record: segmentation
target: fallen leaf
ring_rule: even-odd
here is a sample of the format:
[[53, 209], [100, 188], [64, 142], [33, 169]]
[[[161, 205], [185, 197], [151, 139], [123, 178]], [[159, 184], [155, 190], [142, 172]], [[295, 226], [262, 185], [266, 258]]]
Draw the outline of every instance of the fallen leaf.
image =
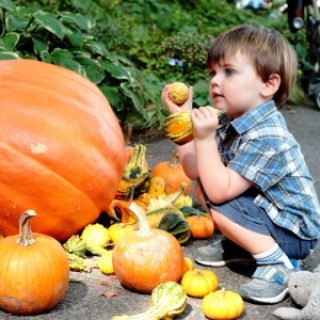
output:
[[108, 298], [118, 295], [118, 293], [114, 291], [107, 291], [101, 294], [101, 295], [107, 298]]
[[110, 286], [112, 285], [108, 282], [104, 281], [99, 284], [102, 286]]

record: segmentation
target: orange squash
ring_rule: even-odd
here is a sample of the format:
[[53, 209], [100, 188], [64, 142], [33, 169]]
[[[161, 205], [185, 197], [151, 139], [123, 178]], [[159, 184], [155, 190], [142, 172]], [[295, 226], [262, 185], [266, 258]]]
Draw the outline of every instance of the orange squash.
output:
[[135, 291], [149, 293], [161, 283], [169, 281], [179, 281], [183, 274], [184, 262], [183, 252], [180, 244], [176, 238], [167, 232], [159, 229], [153, 229], [149, 226], [148, 221], [143, 210], [137, 204], [133, 203], [129, 207], [137, 216], [140, 223], [140, 230], [131, 232], [123, 237], [119, 242], [115, 244], [113, 251], [113, 265], [115, 273], [120, 282], [124, 287]]
[[38, 215], [33, 222], [34, 231], [49, 235], [63, 242], [81, 230], [84, 226], [95, 221], [98, 217], [109, 205], [114, 197], [125, 166], [125, 146], [123, 134], [119, 123], [108, 102], [100, 90], [90, 81], [74, 72], [61, 67], [33, 60], [2, 60], [0, 64], [0, 95], [1, 99], [0, 118], [1, 157], [0, 162], [0, 210], [1, 230], [5, 236], [17, 233], [19, 212], [23, 212], [29, 208], [34, 208]]
[[53, 238], [46, 235], [31, 232], [30, 219], [36, 215], [35, 211], [29, 210], [20, 216], [19, 227], [19, 235], [10, 236], [5, 238], [0, 241], [0, 308], [7, 312], [20, 315], [37, 314], [48, 310], [54, 307], [63, 299], [69, 284], [69, 265], [67, 256], [60, 243]]
[[195, 239], [207, 239], [211, 237], [213, 235], [214, 231], [214, 221], [206, 216], [194, 215], [193, 215], [186, 218], [190, 226], [190, 228], [191, 236]]
[[172, 153], [170, 161], [164, 161], [157, 164], [152, 168], [151, 173], [151, 177], [156, 177], [154, 176], [162, 177], [165, 182], [165, 190], [164, 190], [166, 194], [172, 193], [178, 191], [181, 187], [181, 183], [186, 183], [186, 188], [184, 191], [184, 195], [188, 195], [190, 191], [191, 187], [191, 181], [185, 173], [182, 166], [178, 161], [178, 152], [176, 148], [175, 148]]

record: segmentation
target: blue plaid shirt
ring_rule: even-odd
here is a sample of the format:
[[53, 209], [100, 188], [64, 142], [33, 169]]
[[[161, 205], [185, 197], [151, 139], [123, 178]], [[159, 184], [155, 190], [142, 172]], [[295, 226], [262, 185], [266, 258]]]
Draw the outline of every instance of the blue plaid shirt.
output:
[[264, 209], [275, 224], [290, 230], [303, 239], [316, 239], [320, 237], [320, 206], [313, 182], [305, 162], [298, 143], [289, 132], [284, 118], [275, 106], [274, 102], [270, 101], [261, 105], [238, 118], [233, 119], [225, 114], [220, 115], [220, 124], [217, 130], [217, 141], [220, 154], [225, 165], [237, 172], [254, 183], [255, 187], [260, 191], [254, 200], [255, 204]]

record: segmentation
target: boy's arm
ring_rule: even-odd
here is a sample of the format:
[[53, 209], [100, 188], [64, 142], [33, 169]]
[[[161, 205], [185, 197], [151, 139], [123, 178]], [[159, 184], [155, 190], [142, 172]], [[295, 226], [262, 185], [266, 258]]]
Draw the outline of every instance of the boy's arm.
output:
[[195, 108], [191, 114], [193, 124], [194, 144], [198, 173], [204, 188], [210, 200], [215, 203], [221, 203], [234, 198], [250, 188], [253, 184], [252, 182], [245, 178], [235, 171], [225, 166], [221, 159], [215, 139], [216, 131], [219, 122], [215, 109], [208, 107], [202, 107], [197, 110]]
[[250, 188], [254, 183], [245, 178], [235, 171], [227, 167], [222, 163], [215, 140], [208, 141], [200, 140], [195, 141], [195, 147], [197, 158], [199, 175], [202, 184], [210, 200], [215, 203], [222, 203], [238, 196]]
[[[181, 163], [186, 174], [189, 178], [194, 180], [199, 177], [198, 173], [194, 146], [194, 142], [192, 141], [182, 146], [178, 146], [179, 155]], [[179, 106], [173, 103], [169, 98], [169, 85], [166, 85], [162, 91], [161, 97], [163, 102], [171, 113], [177, 113], [186, 110], [192, 110], [193, 87], [189, 87], [189, 92], [187, 101], [183, 105]]]

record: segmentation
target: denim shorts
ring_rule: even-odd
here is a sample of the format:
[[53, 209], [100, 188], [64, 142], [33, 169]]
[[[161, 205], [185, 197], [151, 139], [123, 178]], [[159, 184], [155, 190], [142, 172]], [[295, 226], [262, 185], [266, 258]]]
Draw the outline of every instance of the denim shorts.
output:
[[207, 209], [213, 208], [214, 209], [225, 216], [229, 219], [245, 228], [260, 234], [271, 236], [286, 254], [291, 259], [304, 259], [316, 245], [318, 240], [308, 240], [302, 239], [289, 230], [279, 226], [272, 221], [264, 209], [260, 208], [254, 203], [254, 199], [257, 193], [251, 189], [243, 194], [231, 200], [221, 204], [215, 204], [211, 202], [203, 189], [201, 182], [200, 184], [206, 203]]

